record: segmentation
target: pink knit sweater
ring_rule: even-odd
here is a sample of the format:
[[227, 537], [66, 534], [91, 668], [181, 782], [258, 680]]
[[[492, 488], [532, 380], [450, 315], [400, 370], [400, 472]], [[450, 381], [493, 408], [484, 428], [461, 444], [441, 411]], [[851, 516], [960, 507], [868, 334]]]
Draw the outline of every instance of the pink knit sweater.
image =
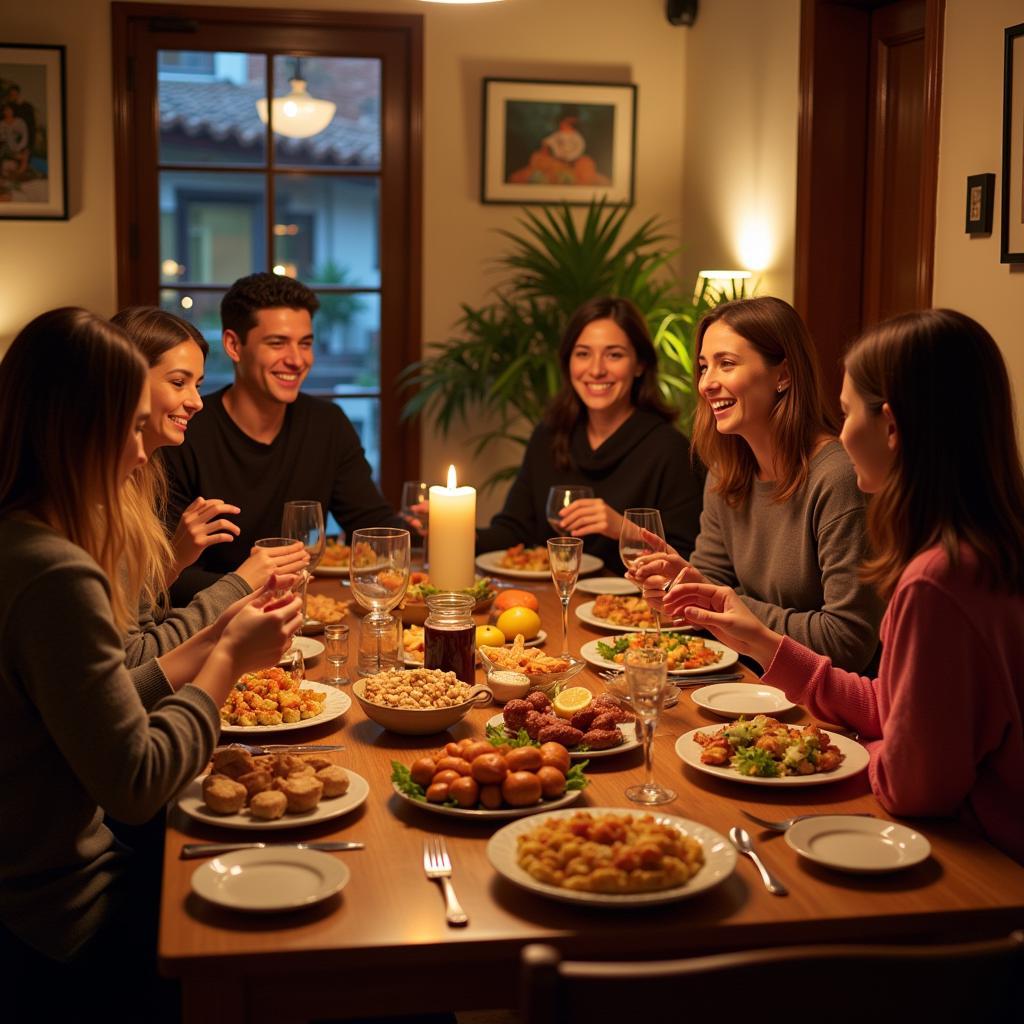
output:
[[763, 678], [821, 719], [853, 727], [867, 743], [871, 756], [870, 783], [881, 804], [892, 814], [914, 816], [963, 816], [978, 825], [993, 844], [1024, 864], [1024, 597], [994, 592], [976, 579], [977, 555], [969, 546], [962, 545], [959, 565], [953, 568], [939, 546], [921, 553], [904, 570], [881, 625], [882, 656], [876, 680], [833, 668], [830, 661], [786, 637]]

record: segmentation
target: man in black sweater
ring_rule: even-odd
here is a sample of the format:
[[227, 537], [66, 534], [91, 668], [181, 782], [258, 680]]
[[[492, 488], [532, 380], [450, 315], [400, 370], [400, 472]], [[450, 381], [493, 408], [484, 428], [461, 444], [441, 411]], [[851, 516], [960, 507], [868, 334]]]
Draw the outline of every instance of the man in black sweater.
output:
[[299, 393], [314, 361], [312, 317], [320, 305], [314, 293], [297, 280], [268, 273], [258, 273], [236, 280], [221, 302], [224, 351], [234, 363], [235, 383], [205, 398], [205, 407], [191, 419], [183, 445], [163, 449], [171, 489], [166, 522], [173, 531], [184, 509], [198, 496], [215, 497], [241, 510], [233, 517], [239, 530], [237, 537], [225, 530], [178, 579], [170, 590], [174, 604], [185, 604], [196, 592], [232, 570], [246, 557], [257, 538], [279, 536], [284, 502], [291, 500], [317, 500], [348, 531], [371, 526], [405, 526], [386, 502], [374, 482], [357, 433], [343, 411], [337, 405]]

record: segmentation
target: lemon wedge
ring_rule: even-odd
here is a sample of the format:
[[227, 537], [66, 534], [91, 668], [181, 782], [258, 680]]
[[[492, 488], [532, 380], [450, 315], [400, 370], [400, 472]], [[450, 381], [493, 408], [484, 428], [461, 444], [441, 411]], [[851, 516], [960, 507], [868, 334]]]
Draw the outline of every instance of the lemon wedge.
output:
[[573, 686], [563, 690], [553, 699], [553, 708], [557, 715], [565, 719], [570, 719], [574, 714], [587, 708], [593, 702], [593, 694], [583, 686]]

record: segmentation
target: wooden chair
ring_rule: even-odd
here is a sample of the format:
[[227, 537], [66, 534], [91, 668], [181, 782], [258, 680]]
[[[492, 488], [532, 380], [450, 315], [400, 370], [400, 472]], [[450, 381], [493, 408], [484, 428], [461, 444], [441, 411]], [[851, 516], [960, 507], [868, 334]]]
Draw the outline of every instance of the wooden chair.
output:
[[757, 950], [670, 961], [628, 962], [566, 961], [552, 945], [532, 944], [522, 950], [521, 1006], [522, 1024], [653, 1024], [673, 1020], [695, 1024], [725, 1024], [742, 1021], [809, 1021], [820, 1024], [852, 1020], [867, 1024], [883, 1021], [974, 1022], [1021, 1020], [1024, 1003], [1024, 931], [1016, 931], [1003, 939], [943, 946], [820, 945]]

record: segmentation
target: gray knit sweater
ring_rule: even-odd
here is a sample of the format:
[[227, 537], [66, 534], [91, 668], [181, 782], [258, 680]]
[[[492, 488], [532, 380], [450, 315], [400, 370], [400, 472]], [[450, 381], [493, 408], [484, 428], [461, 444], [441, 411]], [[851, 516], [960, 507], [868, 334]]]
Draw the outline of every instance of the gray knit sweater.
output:
[[714, 491], [714, 478], [706, 481], [700, 533], [690, 562], [712, 581], [734, 587], [757, 617], [771, 628], [832, 659], [834, 666], [860, 673], [871, 663], [878, 646], [878, 628], [885, 607], [871, 586], [861, 581], [857, 572], [867, 555], [864, 495], [858, 490], [852, 465], [839, 443], [830, 442], [811, 458], [806, 485], [785, 503], [774, 502], [775, 483], [754, 481], [748, 501], [733, 509]]
[[219, 734], [218, 708], [205, 692], [189, 684], [175, 694], [154, 660], [131, 672], [125, 667], [122, 639], [112, 621], [107, 577], [84, 551], [45, 527], [11, 518], [0, 520], [0, 759], [0, 921], [25, 942], [53, 957], [68, 958], [98, 929], [109, 910], [111, 885], [125, 868], [126, 855], [103, 822], [104, 811], [126, 823], [142, 823], [151, 817], [205, 766]]

